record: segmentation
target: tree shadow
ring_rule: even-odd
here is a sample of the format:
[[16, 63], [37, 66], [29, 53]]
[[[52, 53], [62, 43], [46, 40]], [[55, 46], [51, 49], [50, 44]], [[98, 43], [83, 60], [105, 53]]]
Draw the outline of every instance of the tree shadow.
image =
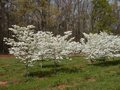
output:
[[51, 67], [53, 68], [49, 70], [44, 70], [32, 72], [30, 72], [28, 76], [31, 77], [40, 77], [38, 78], [46, 77], [50, 77], [54, 76], [59, 73], [70, 73], [68, 74], [75, 73], [79, 73], [77, 72], [81, 71], [81, 69], [74, 67], [69, 68], [65, 67], [61, 67], [59, 66], [55, 68], [54, 67], [53, 65], [47, 65], [49, 66], [45, 65], [44, 67], [48, 67], [46, 68]]
[[108, 66], [112, 66], [119, 65], [120, 64], [120, 60], [116, 60], [112, 61], [106, 61], [93, 64], [93, 65], [98, 66], [102, 66], [103, 67]]
[[58, 74], [59, 72], [66, 73], [70, 73], [68, 74], [73, 73], [77, 73], [81, 71], [81, 69], [79, 68], [74, 67], [68, 68], [60, 67], [62, 68], [58, 68], [57, 70]]
[[49, 71], [40, 71], [30, 72], [28, 76], [31, 77], [40, 77], [38, 78], [47, 77], [52, 77], [55, 73], [55, 72], [51, 70]]
[[47, 65], [43, 65], [42, 68], [51, 68], [58, 67], [56, 68], [63, 66], [59, 64], [56, 65], [56, 66], [53, 64], [45, 64]]

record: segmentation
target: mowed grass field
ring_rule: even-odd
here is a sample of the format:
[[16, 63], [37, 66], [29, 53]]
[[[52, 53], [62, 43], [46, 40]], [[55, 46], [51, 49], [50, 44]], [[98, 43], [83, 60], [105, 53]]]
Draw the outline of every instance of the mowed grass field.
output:
[[54, 67], [53, 63], [49, 61], [47, 62], [43, 62], [43, 64], [42, 69], [38, 62], [35, 66], [29, 68], [30, 73], [27, 82], [24, 75], [25, 69], [24, 71], [24, 67], [22, 63], [18, 63], [18, 59], [17, 61], [14, 57], [0, 57], [0, 90], [120, 90], [120, 60], [118, 59], [117, 59], [113, 61], [109, 61], [104, 63], [100, 63], [100, 62], [93, 65], [89, 65], [87, 61], [87, 60], [84, 59], [84, 57], [73, 57], [73, 60], [71, 61], [67, 60], [63, 60], [57, 67], [55, 70]]

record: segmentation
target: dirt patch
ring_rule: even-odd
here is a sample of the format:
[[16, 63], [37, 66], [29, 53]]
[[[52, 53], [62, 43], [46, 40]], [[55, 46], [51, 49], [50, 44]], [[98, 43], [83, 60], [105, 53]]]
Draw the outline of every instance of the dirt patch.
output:
[[59, 84], [56, 86], [57, 88], [63, 90], [61, 89], [65, 89], [67, 85], [60, 83], [62, 84]]
[[88, 82], [95, 82], [96, 81], [95, 77], [86, 77], [84, 80]]
[[0, 66], [5, 67], [9, 66], [9, 64], [5, 64], [3, 63], [1, 64], [0, 65]]
[[8, 81], [0, 81], [0, 87], [6, 87], [8, 85]]
[[4, 73], [0, 73], [0, 77], [1, 77], [6, 75]]
[[63, 90], [68, 87], [73, 87], [71, 85], [63, 84], [65, 83], [61, 83], [59, 84], [58, 84], [54, 87], [57, 88], [59, 90]]
[[6, 54], [0, 54], [0, 57], [14, 57], [14, 55]]
[[46, 90], [55, 90], [53, 89], [58, 90], [63, 90], [67, 87], [69, 87], [69, 86], [63, 83], [60, 83], [52, 87], [50, 87]]
[[62, 83], [60, 83], [54, 86], [48, 88], [47, 90], [66, 90], [64, 89], [74, 87], [78, 85], [78, 84], [74, 82], [70, 84]]
[[10, 83], [17, 84], [18, 84], [22, 82], [21, 80], [12, 80], [12, 82]]

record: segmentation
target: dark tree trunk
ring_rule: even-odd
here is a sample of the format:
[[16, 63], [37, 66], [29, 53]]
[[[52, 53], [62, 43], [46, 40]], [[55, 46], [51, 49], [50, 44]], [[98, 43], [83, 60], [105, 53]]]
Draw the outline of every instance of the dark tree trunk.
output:
[[8, 18], [5, 8], [5, 4], [4, 0], [2, 0], [4, 1], [0, 0], [0, 14], [1, 12], [0, 17], [0, 53], [6, 53], [7, 51], [7, 46], [5, 46], [4, 41], [3, 42], [4, 37], [8, 37]]

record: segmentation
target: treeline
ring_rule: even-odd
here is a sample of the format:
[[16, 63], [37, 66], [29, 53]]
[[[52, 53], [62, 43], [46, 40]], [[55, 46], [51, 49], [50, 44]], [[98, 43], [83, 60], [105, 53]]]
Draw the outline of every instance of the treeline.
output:
[[8, 29], [12, 25], [16, 24], [22, 26], [26, 26], [30, 24], [36, 26], [36, 31], [42, 30], [43, 31], [52, 31], [55, 35], [59, 34], [63, 35], [64, 32], [69, 30], [72, 31], [72, 35], [75, 37], [75, 41], [79, 41], [79, 39], [83, 36], [82, 34], [83, 32], [90, 33], [88, 32], [98, 33], [101, 31], [114, 32], [112, 33], [118, 34], [120, 33], [119, 28], [120, 30], [120, 15], [119, 0], [113, 0], [112, 2], [108, 0], [0, 0], [0, 53], [7, 53], [8, 51], [8, 46], [6, 46], [3, 40], [4, 37], [11, 37], [11, 33], [12, 34]]

